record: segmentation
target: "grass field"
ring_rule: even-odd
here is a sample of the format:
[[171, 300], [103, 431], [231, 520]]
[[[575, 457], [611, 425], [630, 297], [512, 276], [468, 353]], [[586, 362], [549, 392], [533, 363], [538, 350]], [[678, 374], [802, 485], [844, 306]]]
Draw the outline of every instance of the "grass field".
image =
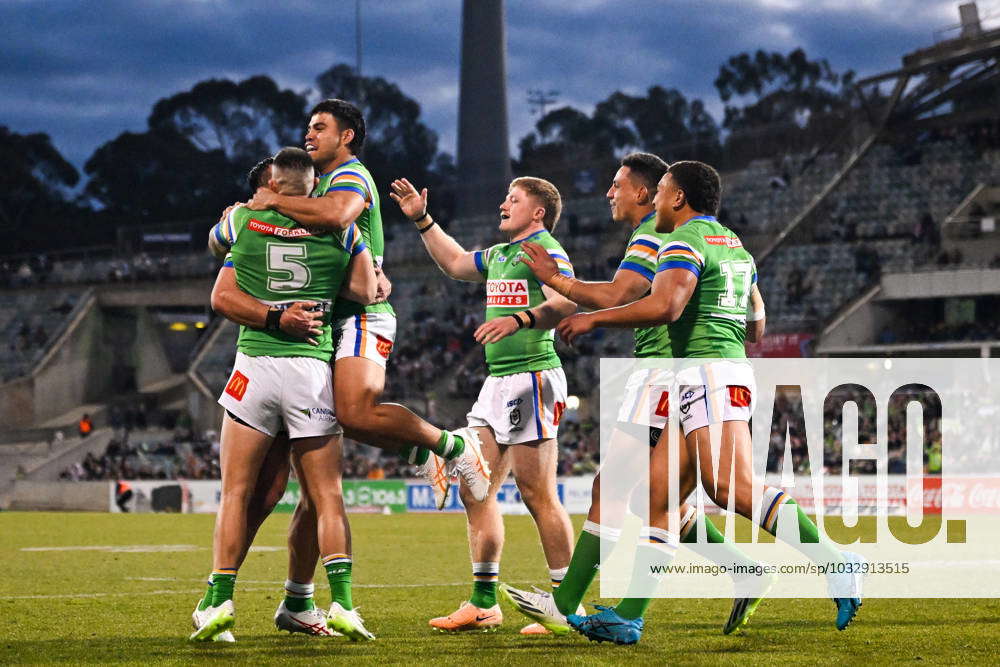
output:
[[[270, 618], [281, 598], [287, 560], [283, 544], [288, 515], [273, 516], [262, 528], [255, 550], [241, 569], [237, 591], [237, 645], [189, 644], [190, 612], [203, 591], [203, 582], [211, 566], [212, 515], [148, 515], [5, 513], [0, 514], [0, 619], [0, 664], [53, 662], [76, 663], [188, 664], [196, 661], [258, 663], [345, 659], [358, 664], [491, 664], [728, 663], [938, 662], [995, 663], [1000, 659], [1000, 600], [867, 600], [854, 625], [840, 634], [832, 627], [833, 606], [828, 600], [766, 600], [742, 635], [723, 636], [720, 631], [731, 606], [728, 600], [658, 600], [651, 608], [642, 642], [634, 648], [592, 644], [579, 637], [522, 637], [516, 632], [524, 622], [515, 610], [505, 607], [505, 625], [494, 634], [442, 635], [430, 632], [426, 619], [452, 611], [468, 594], [469, 568], [462, 517], [453, 515], [353, 515], [356, 601], [377, 641], [365, 644], [277, 633]], [[513, 583], [543, 583], [547, 574], [529, 517], [507, 517], [507, 546], [501, 579]], [[330, 601], [324, 577], [317, 577], [317, 603]]]

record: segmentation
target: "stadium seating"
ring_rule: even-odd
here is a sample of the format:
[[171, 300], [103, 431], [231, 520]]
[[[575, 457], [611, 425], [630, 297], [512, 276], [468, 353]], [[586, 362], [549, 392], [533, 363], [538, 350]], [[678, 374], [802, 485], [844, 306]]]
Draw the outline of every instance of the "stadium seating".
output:
[[33, 292], [0, 292], [0, 337], [5, 342], [0, 345], [0, 380], [6, 381], [28, 373], [43, 356], [50, 345], [59, 335], [67, 324], [82, 294], [81, 290], [53, 290], [47, 289]]

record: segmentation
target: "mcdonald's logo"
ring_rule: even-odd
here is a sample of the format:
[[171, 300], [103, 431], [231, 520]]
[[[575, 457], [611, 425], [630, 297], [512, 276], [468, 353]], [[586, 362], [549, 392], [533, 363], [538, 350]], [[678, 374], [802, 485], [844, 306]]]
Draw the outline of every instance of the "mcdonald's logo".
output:
[[250, 380], [239, 371], [234, 371], [234, 372], [225, 389], [225, 392], [236, 399], [237, 401], [241, 401], [245, 393]]
[[393, 342], [386, 338], [376, 334], [377, 343], [376, 344], [376, 349], [380, 355], [387, 359], [389, 356], [393, 348]]
[[728, 387], [730, 398], [730, 402], [733, 407], [749, 407], [751, 403], [751, 392], [747, 387], [730, 385]]

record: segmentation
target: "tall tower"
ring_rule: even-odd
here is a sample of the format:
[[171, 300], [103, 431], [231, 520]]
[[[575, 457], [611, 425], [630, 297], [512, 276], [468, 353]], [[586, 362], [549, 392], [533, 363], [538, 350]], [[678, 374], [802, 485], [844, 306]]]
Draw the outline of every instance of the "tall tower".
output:
[[463, 0], [458, 146], [459, 190], [457, 194], [457, 215], [466, 216], [495, 211], [505, 195], [511, 176], [508, 129], [506, 82], [506, 47], [503, 0]]

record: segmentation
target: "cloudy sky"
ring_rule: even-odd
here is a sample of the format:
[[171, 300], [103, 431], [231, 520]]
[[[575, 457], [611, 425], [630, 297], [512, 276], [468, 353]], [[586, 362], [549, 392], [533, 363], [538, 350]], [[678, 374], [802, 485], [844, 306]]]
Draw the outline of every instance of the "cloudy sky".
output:
[[[0, 67], [0, 124], [19, 132], [47, 132], [59, 150], [78, 166], [100, 145], [123, 131], [143, 131], [153, 102], [205, 79], [269, 74], [282, 86], [302, 91], [313, 87], [315, 76], [336, 62], [355, 63], [354, 0], [117, 0], [3, 0], [0, 4], [0, 37], [4, 46]], [[508, 86], [512, 147], [536, 121], [525, 101], [528, 89], [559, 90], [559, 103], [588, 109], [615, 90], [638, 93], [655, 84], [678, 88], [690, 97], [701, 97], [718, 118], [721, 104], [712, 83], [721, 63], [730, 55], [760, 48], [785, 52], [800, 46], [813, 58], [826, 57], [838, 72], [850, 68], [864, 75], [899, 66], [901, 54], [933, 43], [940, 31], [958, 24], [957, 0], [507, 0]], [[362, 0], [363, 73], [391, 79], [422, 105], [425, 121], [440, 134], [440, 149], [454, 152], [457, 118], [461, 0]], [[979, 0], [980, 14], [995, 25], [1000, 19], [1000, 0]]]

